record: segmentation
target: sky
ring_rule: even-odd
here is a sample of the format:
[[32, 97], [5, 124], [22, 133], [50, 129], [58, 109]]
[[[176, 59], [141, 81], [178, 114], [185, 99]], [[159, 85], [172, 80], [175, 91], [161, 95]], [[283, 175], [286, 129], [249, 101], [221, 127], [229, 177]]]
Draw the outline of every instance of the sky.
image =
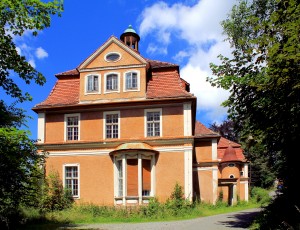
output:
[[[46, 77], [47, 82], [42, 86], [32, 83], [28, 86], [16, 76], [13, 77], [24, 92], [29, 92], [34, 99], [30, 102], [23, 103], [18, 106], [26, 110], [26, 114], [32, 118], [27, 120], [27, 125], [33, 139], [37, 139], [37, 114], [31, 110], [35, 105], [45, 100], [56, 82], [55, 74], [75, 68], [105, 42], [112, 35], [119, 37], [129, 25], [132, 25], [141, 38], [139, 45], [140, 54], [144, 57], [149, 59], [169, 62], [180, 65], [180, 76], [190, 83], [191, 92], [197, 97], [197, 120], [208, 126], [214, 122], [219, 123], [223, 122], [227, 116], [227, 110], [220, 104], [229, 97], [229, 92], [219, 88], [213, 87], [206, 81], [206, 77], [213, 77], [208, 63], [220, 63], [217, 57], [220, 54], [230, 57], [230, 47], [222, 33], [221, 21], [226, 19], [233, 5], [238, 2], [231, 0], [184, 0], [180, 1], [170, 0], [166, 1], [148, 0], [127, 1], [123, 0], [109, 0], [105, 1], [93, 0], [82, 1], [78, 0], [64, 0], [64, 11], [61, 17], [52, 16], [51, 26], [41, 32], [34, 38], [28, 30], [22, 37], [15, 37], [14, 41], [17, 46], [17, 51], [22, 55], [39, 71]], [[9, 103], [15, 101], [1, 93], [0, 95]]]

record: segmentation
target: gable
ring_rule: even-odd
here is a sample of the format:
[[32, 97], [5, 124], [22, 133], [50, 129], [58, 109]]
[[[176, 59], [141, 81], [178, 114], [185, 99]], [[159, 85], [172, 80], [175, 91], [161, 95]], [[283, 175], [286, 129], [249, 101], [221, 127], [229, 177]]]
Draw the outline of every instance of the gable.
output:
[[[79, 72], [86, 71], [90, 69], [105, 68], [114, 68], [122, 66], [135, 65], [139, 65], [146, 66], [147, 62], [138, 52], [127, 46], [122, 42], [118, 39], [116, 37], [112, 36], [90, 56], [78, 66]], [[109, 61], [106, 56], [110, 54], [116, 54], [120, 56], [120, 58], [114, 61]]]

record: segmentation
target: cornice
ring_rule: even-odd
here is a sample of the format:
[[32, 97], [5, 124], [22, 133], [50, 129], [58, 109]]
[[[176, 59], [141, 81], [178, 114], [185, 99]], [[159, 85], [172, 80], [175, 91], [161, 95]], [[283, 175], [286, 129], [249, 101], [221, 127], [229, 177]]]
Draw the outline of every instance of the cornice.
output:
[[[157, 139], [129, 140], [104, 141], [94, 142], [71, 142], [57, 143], [41, 144], [37, 144], [38, 150], [48, 151], [81, 150], [91, 150], [112, 149], [112, 150], [116, 148], [120, 145], [125, 143], [136, 142], [140, 142], [145, 143], [153, 147], [154, 150], [159, 151], [167, 151], [166, 148], [168, 146], [173, 146], [188, 145], [186, 144], [192, 145], [194, 140], [193, 137], [188, 137], [184, 138], [174, 138], [170, 139], [164, 138]], [[175, 151], [181, 151], [191, 146], [184, 146], [179, 148], [177, 147], [171, 147], [170, 150]]]

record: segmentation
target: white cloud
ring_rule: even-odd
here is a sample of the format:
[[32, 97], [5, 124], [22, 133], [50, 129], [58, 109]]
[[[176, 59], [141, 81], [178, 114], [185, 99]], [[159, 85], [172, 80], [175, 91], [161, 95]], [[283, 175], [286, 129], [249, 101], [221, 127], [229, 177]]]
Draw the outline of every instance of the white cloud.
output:
[[[226, 115], [227, 110], [219, 105], [228, 98], [229, 92], [212, 86], [206, 80], [207, 76], [212, 76], [208, 63], [219, 63], [217, 56], [222, 53], [225, 56], [230, 56], [230, 47], [228, 43], [224, 42], [223, 31], [220, 22], [225, 19], [236, 1], [234, 0], [200, 0], [192, 6], [181, 3], [170, 5], [162, 1], [156, 3], [149, 7], [145, 8], [141, 15], [141, 20], [139, 29], [141, 37], [150, 37], [155, 40], [156, 47], [163, 47], [168, 53], [168, 47], [172, 47], [172, 42], [176, 43], [181, 42], [186, 44], [183, 49], [178, 49], [177, 54], [172, 58], [178, 61], [186, 60], [185, 65], [181, 65], [181, 77], [188, 81], [191, 86], [191, 91], [197, 98], [197, 114], [202, 114], [202, 116], [209, 116], [210, 123], [222, 121]], [[149, 47], [154, 47], [152, 41], [147, 50], [150, 55], [154, 53]]]
[[165, 47], [160, 47], [154, 44], [155, 43], [150, 43], [147, 48], [147, 53], [154, 54], [154, 53], [157, 54], [167, 54], [167, 48]]
[[41, 47], [39, 47], [37, 48], [35, 53], [37, 58], [39, 59], [43, 59], [47, 57], [48, 57], [48, 53]]
[[36, 68], [35, 60], [33, 59], [31, 59], [27, 62], [34, 68]]

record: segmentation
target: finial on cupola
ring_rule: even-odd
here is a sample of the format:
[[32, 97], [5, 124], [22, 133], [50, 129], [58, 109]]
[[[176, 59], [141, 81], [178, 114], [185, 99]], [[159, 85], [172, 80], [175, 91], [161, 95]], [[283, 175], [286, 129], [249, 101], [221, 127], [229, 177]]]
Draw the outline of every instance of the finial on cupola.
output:
[[138, 51], [138, 43], [140, 39], [139, 35], [136, 32], [133, 28], [132, 25], [129, 25], [128, 27], [123, 33], [120, 37], [121, 42], [122, 41], [128, 46]]

